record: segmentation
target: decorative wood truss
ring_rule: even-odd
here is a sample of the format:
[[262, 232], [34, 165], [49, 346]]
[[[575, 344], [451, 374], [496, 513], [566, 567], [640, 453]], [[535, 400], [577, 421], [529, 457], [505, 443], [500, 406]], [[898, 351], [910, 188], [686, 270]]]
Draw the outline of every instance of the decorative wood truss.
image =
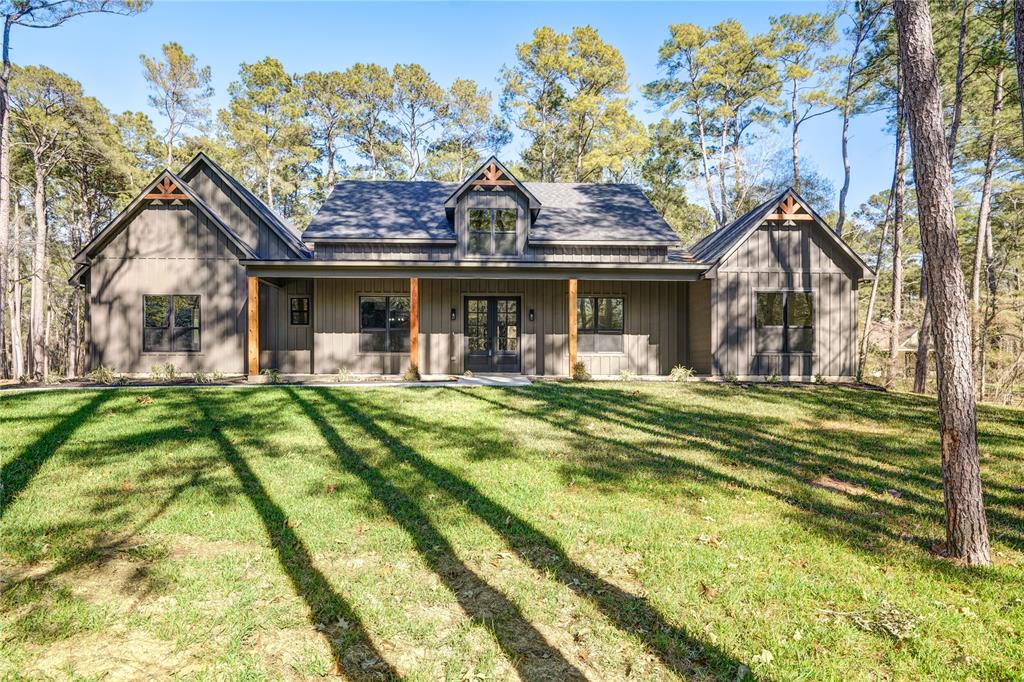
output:
[[188, 195], [181, 193], [170, 178], [162, 178], [157, 184], [151, 192], [145, 195], [145, 199], [154, 200], [189, 200]]
[[472, 187], [490, 189], [515, 185], [514, 181], [510, 178], [492, 161], [482, 169], [481, 173], [470, 183]]
[[799, 203], [792, 196], [788, 196], [775, 208], [776, 212], [768, 215], [766, 220], [795, 221], [809, 221], [814, 220], [813, 216]]

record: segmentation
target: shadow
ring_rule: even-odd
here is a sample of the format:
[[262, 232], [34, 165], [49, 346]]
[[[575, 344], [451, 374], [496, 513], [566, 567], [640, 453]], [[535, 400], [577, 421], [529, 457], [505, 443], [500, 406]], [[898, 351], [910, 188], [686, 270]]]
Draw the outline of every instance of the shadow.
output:
[[[205, 397], [197, 395], [195, 403], [206, 423], [210, 425], [209, 437], [214, 443], [233, 472], [242, 490], [259, 516], [278, 561], [290, 580], [295, 591], [306, 603], [310, 613], [310, 621], [323, 633], [331, 648], [336, 672], [353, 679], [373, 677], [380, 679], [397, 679], [398, 675], [373, 644], [360, 618], [348, 603], [336, 592], [321, 572], [315, 568], [309, 551], [292, 528], [292, 524], [282, 508], [275, 503], [236, 446], [221, 430], [214, 415], [206, 404]], [[361, 670], [348, 670], [344, 664], [345, 655], [354, 645], [366, 650], [370, 656], [363, 656]]]
[[[563, 548], [511, 509], [489, 498], [471, 483], [430, 461], [382, 427], [378, 421], [396, 426], [407, 426], [422, 432], [431, 430], [431, 423], [399, 417], [395, 410], [379, 411], [373, 416], [359, 409], [350, 395], [314, 388], [314, 392], [333, 405], [345, 416], [388, 450], [396, 460], [410, 465], [424, 478], [442, 490], [489, 526], [515, 554], [540, 575], [554, 579], [593, 605], [623, 633], [636, 637], [667, 667], [679, 675], [690, 677], [703, 675], [734, 676], [740, 663], [720, 648], [692, 637], [684, 628], [668, 622], [648, 600], [630, 593], [570, 559]], [[446, 389], [473, 395], [474, 390]], [[331, 429], [324, 422], [320, 429]]]
[[[423, 559], [451, 592], [466, 615], [475, 622], [490, 630], [498, 643], [523, 680], [584, 679], [582, 672], [564, 658], [525, 617], [515, 604], [459, 560], [453, 546], [432, 524], [428, 516], [411, 500], [395, 487], [381, 471], [370, 465], [346, 443], [322, 412], [309, 401], [301, 398], [296, 390], [289, 388], [285, 391], [317, 428], [345, 469], [360, 479], [370, 492], [408, 535]], [[312, 388], [313, 392], [337, 407], [342, 414], [383, 444], [395, 459], [410, 461], [404, 446], [398, 446], [346, 403], [338, 400], [327, 390]]]
[[19, 494], [25, 489], [41, 468], [70, 437], [79, 428], [105, 403], [115, 396], [115, 392], [104, 391], [96, 394], [24, 448], [20, 454], [5, 464], [0, 472], [0, 520], [4, 516]]

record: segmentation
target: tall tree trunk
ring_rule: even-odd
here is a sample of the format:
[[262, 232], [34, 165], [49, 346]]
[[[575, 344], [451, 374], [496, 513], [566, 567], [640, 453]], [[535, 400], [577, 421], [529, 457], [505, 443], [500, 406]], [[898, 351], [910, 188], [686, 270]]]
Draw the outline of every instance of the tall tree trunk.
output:
[[799, 126], [797, 104], [797, 93], [798, 95], [796, 80], [792, 82], [791, 102], [791, 122], [792, 126], [791, 135], [793, 176], [793, 187], [796, 192], [800, 192], [800, 183], [799, 154], [798, 150], [799, 142]]
[[[1018, 93], [1024, 93], [1024, 0], [1014, 0], [1014, 32], [1015, 56], [1018, 85]], [[1020, 102], [1021, 114], [1021, 119], [1022, 139], [1024, 139], [1024, 94], [1020, 94], [1018, 98]]]
[[46, 341], [47, 271], [47, 241], [48, 231], [45, 195], [46, 175], [39, 158], [34, 160], [35, 169], [34, 176], [35, 184], [33, 196], [33, 204], [35, 228], [32, 263], [30, 303], [28, 370], [33, 377], [45, 379], [46, 358], [47, 354]]
[[844, 95], [842, 107], [842, 120], [841, 149], [844, 171], [844, 181], [839, 196], [838, 216], [835, 228], [835, 233], [841, 237], [844, 229], [846, 216], [846, 203], [851, 181], [851, 165], [849, 155], [849, 125], [853, 110], [854, 78], [861, 47], [865, 39], [868, 29], [865, 24], [866, 18], [863, 13], [867, 10], [862, 2], [857, 2], [855, 6], [857, 15], [854, 30], [853, 46], [847, 64]]
[[888, 226], [893, 204], [896, 180], [896, 170], [894, 170], [893, 180], [883, 217], [881, 233], [877, 247], [875, 263], [876, 277], [873, 279], [866, 313], [858, 366], [858, 373], [862, 379], [867, 358], [870, 332], [872, 328], [880, 279], [877, 275], [881, 272], [884, 249], [888, 235]]
[[952, 116], [949, 136], [947, 140], [949, 161], [952, 167], [955, 154], [962, 111], [964, 69], [969, 10], [972, 0], [963, 0], [958, 40], [956, 74], [954, 84], [954, 97], [952, 111]]
[[26, 374], [24, 345], [21, 314], [22, 290], [20, 256], [20, 216], [18, 215], [17, 204], [13, 204], [13, 217], [10, 223], [12, 230], [12, 257], [10, 263], [10, 294], [7, 301], [11, 326], [11, 372], [13, 378], [19, 379]]
[[[1003, 103], [1003, 89], [1004, 67], [1001, 61], [997, 67], [990, 119], [990, 127], [987, 145], [987, 150], [983, 173], [983, 182], [978, 216], [977, 233], [971, 284], [971, 297], [973, 325], [973, 337], [975, 344], [977, 366], [980, 372], [981, 353], [980, 348], [981, 313], [980, 297], [981, 293], [981, 274], [989, 241], [992, 185], [998, 147], [997, 138], [997, 126]], [[980, 395], [984, 396], [984, 385], [979, 385]]]
[[698, 112], [696, 119], [698, 130], [699, 147], [700, 149], [705, 187], [712, 213], [718, 227], [723, 227], [725, 223], [722, 211], [719, 207], [714, 195], [710, 170], [709, 156], [707, 149], [705, 123], [703, 115]]
[[335, 168], [336, 152], [334, 145], [332, 133], [328, 132], [327, 137], [326, 148], [327, 171], [325, 179], [328, 195], [334, 186], [336, 181], [336, 172]]
[[10, 179], [10, 126], [8, 85], [11, 71], [11, 65], [9, 55], [9, 43], [11, 24], [11, 18], [5, 16], [2, 39], [2, 69], [0, 69], [0, 377], [9, 376], [17, 379], [22, 368], [15, 368], [14, 357], [17, 353], [12, 333], [10, 362], [7, 356], [7, 348], [3, 309], [8, 306], [8, 296], [11, 296], [8, 273], [8, 260], [11, 248], [10, 237], [11, 184]]
[[903, 70], [919, 218], [925, 249], [929, 288], [929, 305], [932, 312], [938, 371], [938, 399], [946, 528], [945, 553], [970, 565], [986, 565], [992, 563], [981, 482], [970, 331], [953, 206], [951, 171], [946, 149], [941, 96], [927, 0], [907, 0], [894, 4], [900, 59]]
[[[921, 394], [926, 393], [929, 368], [929, 357], [932, 334], [931, 313], [928, 305], [927, 282], [927, 268], [922, 255], [922, 265], [920, 287], [920, 298], [922, 306], [922, 320], [919, 328], [913, 389], [915, 393]], [[924, 251], [922, 242], [922, 254]]]
[[899, 350], [902, 322], [903, 276], [903, 260], [902, 247], [905, 210], [906, 176], [905, 159], [907, 135], [904, 87], [901, 69], [897, 66], [896, 140], [896, 167], [894, 192], [893, 249], [893, 268], [891, 302], [891, 321], [888, 364], [887, 371], [887, 385], [893, 385], [897, 378], [897, 372], [902, 373], [899, 364]]

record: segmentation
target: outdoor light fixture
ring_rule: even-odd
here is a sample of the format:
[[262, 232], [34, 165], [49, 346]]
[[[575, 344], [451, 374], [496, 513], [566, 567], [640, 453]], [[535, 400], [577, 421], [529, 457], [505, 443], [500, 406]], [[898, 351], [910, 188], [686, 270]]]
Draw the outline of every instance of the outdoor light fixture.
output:
[[457, 312], [456, 308], [452, 307], [450, 313], [450, 317], [451, 321], [455, 321], [457, 317]]
[[535, 319], [535, 313], [534, 309], [529, 309], [528, 316], [529, 321], [534, 321]]

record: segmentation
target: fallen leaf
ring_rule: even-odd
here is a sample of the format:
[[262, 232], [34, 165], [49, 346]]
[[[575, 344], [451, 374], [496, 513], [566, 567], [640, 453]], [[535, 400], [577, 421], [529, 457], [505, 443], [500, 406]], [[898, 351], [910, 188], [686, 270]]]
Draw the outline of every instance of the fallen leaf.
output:
[[144, 394], [137, 396], [136, 401], [141, 405], [149, 405], [155, 402], [152, 397], [146, 394]]
[[128, 481], [124, 481], [120, 487], [122, 491], [127, 492], [134, 490], [135, 486], [134, 484]]
[[700, 591], [702, 596], [708, 601], [713, 601], [717, 597], [718, 593], [716, 589], [712, 586], [710, 586], [702, 582]]

